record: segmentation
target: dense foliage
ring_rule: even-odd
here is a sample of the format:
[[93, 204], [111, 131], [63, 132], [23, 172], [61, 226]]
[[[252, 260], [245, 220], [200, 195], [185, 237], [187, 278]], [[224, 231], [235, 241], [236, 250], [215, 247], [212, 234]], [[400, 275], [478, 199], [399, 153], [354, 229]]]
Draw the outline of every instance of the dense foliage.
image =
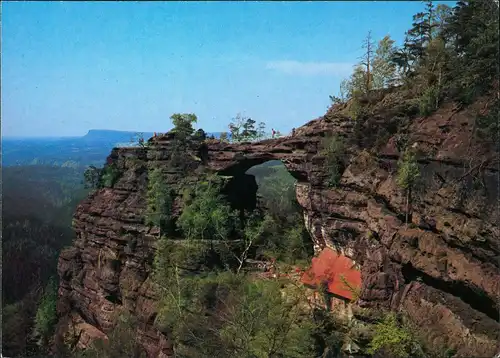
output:
[[57, 282], [54, 278], [51, 278], [45, 288], [39, 304], [35, 318], [34, 335], [39, 338], [38, 344], [43, 347], [46, 347], [51, 338], [55, 324], [57, 320], [56, 304], [57, 298], [57, 291], [58, 287]]
[[231, 229], [232, 210], [220, 193], [222, 183], [220, 179], [216, 177], [212, 177], [199, 183], [193, 189], [187, 188], [184, 192], [184, 207], [178, 221], [178, 224], [187, 239], [216, 239], [223, 240], [227, 239]]
[[116, 183], [120, 176], [120, 172], [114, 163], [110, 163], [102, 168], [99, 168], [94, 166], [90, 166], [85, 170], [84, 175], [84, 180], [85, 188], [90, 189], [98, 189], [107, 187], [111, 188]]
[[150, 170], [148, 177], [147, 204], [146, 215], [146, 225], [153, 225], [159, 227], [164, 232], [169, 231], [171, 224], [171, 212], [173, 203], [172, 200], [172, 195], [165, 182], [165, 178], [160, 168]]
[[214, 356], [229, 357], [269, 357], [276, 356], [297, 357], [310, 356], [313, 346], [312, 329], [312, 321], [301, 305], [305, 303], [305, 296], [299, 292], [292, 294], [290, 289], [288, 298], [281, 295], [281, 283], [274, 281], [253, 281], [247, 276], [225, 272], [199, 276], [178, 278], [172, 281], [172, 289], [163, 296], [162, 307], [157, 320], [158, 326], [173, 337], [175, 354], [180, 357], [210, 357]]
[[412, 190], [415, 186], [416, 182], [420, 175], [420, 171], [418, 163], [416, 159], [416, 155], [408, 148], [403, 154], [402, 158], [399, 162], [396, 180], [396, 182], [400, 187], [406, 191], [406, 223], [408, 223], [409, 217]]
[[197, 123], [197, 118], [195, 114], [181, 114], [177, 113], [170, 116], [174, 127], [171, 131], [175, 133], [181, 138], [185, 138], [193, 134], [194, 132], [193, 124]]
[[[457, 1], [454, 8], [444, 4], [436, 6], [430, 1], [426, 1], [425, 10], [413, 16], [412, 26], [406, 33], [404, 43], [400, 46], [395, 46], [391, 37], [385, 36], [375, 47], [369, 34], [364, 42], [365, 53], [361, 62], [356, 66], [352, 75], [341, 83], [340, 97], [331, 96], [334, 105], [352, 99], [350, 106], [350, 115], [355, 119], [363, 118], [363, 106], [361, 102], [362, 97], [371, 91], [401, 85], [400, 91], [405, 91], [418, 101], [420, 115], [430, 115], [444, 99], [455, 100], [463, 104], [468, 104], [478, 97], [493, 90], [498, 92], [499, 59], [498, 2], [491, 0]], [[495, 125], [498, 114], [498, 95], [487, 112], [494, 114], [478, 123], [477, 130]]]
[[[2, 223], [3, 239], [2, 246], [2, 286], [9, 289], [2, 290], [3, 354], [7, 356], [27, 356], [40, 355], [45, 349], [44, 344], [48, 341], [39, 339], [49, 334], [53, 323], [52, 306], [54, 296], [50, 293], [54, 286], [48, 279], [57, 274], [56, 269], [58, 254], [63, 247], [71, 244], [74, 234], [71, 228], [72, 216], [77, 205], [89, 192], [82, 185], [82, 170], [70, 168], [34, 166], [2, 168], [3, 184]], [[36, 335], [31, 334], [36, 327]]]
[[337, 186], [340, 182], [341, 177], [343, 170], [346, 151], [344, 142], [342, 138], [336, 134], [332, 136], [328, 136], [324, 138], [321, 143], [321, 152], [325, 158], [325, 167], [328, 175], [328, 179], [327, 184], [331, 187]]
[[[260, 122], [256, 128], [256, 121], [250, 118], [237, 114], [236, 116], [229, 125], [230, 133], [231, 137], [231, 141], [236, 142], [251, 141], [259, 139], [263, 139], [265, 135], [265, 123]], [[227, 136], [228, 135], [224, 136], [224, 140], [226, 140]]]
[[109, 334], [107, 340], [98, 339], [94, 341], [88, 349], [79, 351], [74, 351], [69, 353], [71, 357], [80, 358], [121, 358], [125, 357], [136, 358], [146, 358], [147, 355], [137, 341], [137, 336], [136, 332], [137, 326], [137, 321], [128, 314], [120, 314], [116, 320], [117, 322]]
[[375, 327], [375, 333], [370, 343], [368, 352], [372, 354], [377, 353], [381, 353], [387, 356], [398, 358], [421, 357], [421, 351], [418, 344], [408, 328], [399, 322], [395, 314], [387, 314]]
[[246, 267], [246, 258], [254, 258], [268, 260], [272, 258], [284, 263], [293, 264], [310, 257], [312, 252], [310, 239], [306, 237], [305, 230], [296, 205], [279, 205], [294, 197], [293, 181], [282, 165], [268, 170], [266, 175], [258, 175], [263, 203], [267, 211], [265, 215], [259, 211], [246, 213], [243, 217], [236, 212], [222, 194], [227, 179], [216, 176], [209, 176], [191, 188], [186, 188], [182, 196], [183, 208], [177, 224], [184, 239], [164, 235], [159, 241], [154, 263], [154, 279], [162, 293], [161, 307], [156, 324], [173, 339], [176, 357], [209, 357], [215, 354], [219, 356], [263, 357], [280, 356], [299, 357], [311, 355], [315, 348], [314, 322], [308, 312], [303, 309], [307, 301], [304, 293], [297, 287], [288, 291], [289, 297], [284, 297], [280, 294], [283, 282], [255, 280], [242, 269]]

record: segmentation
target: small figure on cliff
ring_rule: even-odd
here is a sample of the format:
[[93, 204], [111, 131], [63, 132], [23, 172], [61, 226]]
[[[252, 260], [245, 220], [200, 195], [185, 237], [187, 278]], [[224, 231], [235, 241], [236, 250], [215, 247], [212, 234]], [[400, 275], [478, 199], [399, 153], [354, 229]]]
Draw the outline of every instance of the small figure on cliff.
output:
[[292, 137], [295, 136], [295, 128], [292, 128], [292, 135], [291, 133]]
[[154, 136], [152, 137], [157, 137], [157, 133], [155, 132], [154, 131]]
[[274, 138], [276, 133], [276, 132], [272, 127], [272, 138]]

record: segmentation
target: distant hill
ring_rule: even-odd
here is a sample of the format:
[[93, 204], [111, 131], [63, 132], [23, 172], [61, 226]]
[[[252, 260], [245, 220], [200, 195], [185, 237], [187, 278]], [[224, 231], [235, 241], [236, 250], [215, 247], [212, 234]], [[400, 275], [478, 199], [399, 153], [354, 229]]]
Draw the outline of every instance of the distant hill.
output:
[[[138, 138], [138, 133], [142, 134], [145, 140], [149, 139], [155, 133], [149, 132], [138, 132], [95, 129], [91, 129], [87, 134], [81, 137], [30, 138], [2, 138], [2, 166], [39, 165], [60, 166], [77, 168], [84, 167], [91, 165], [102, 166], [106, 158], [114, 147], [134, 145]], [[220, 132], [206, 134], [220, 137]]]

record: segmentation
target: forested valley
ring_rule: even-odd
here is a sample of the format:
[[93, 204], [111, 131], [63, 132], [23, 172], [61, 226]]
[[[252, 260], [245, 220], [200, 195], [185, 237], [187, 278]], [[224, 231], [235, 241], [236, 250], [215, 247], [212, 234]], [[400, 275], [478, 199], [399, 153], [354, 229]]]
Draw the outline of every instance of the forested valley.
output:
[[83, 171], [70, 168], [47, 166], [2, 167], [3, 188], [2, 215], [2, 266], [3, 342], [4, 354], [8, 356], [24, 355], [37, 352], [36, 338], [32, 335], [34, 320], [41, 295], [48, 283], [53, 286], [57, 283], [56, 270], [58, 254], [63, 247], [71, 244], [75, 236], [71, 227], [72, 216], [77, 205], [88, 193], [83, 184]]

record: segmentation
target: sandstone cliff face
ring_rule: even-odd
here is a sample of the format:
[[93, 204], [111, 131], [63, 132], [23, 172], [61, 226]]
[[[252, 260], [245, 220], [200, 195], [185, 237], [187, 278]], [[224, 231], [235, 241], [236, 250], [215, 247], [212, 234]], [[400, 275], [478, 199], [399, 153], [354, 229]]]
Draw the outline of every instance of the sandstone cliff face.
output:
[[[470, 141], [476, 109], [485, 104], [480, 101], [470, 108], [455, 111], [450, 103], [428, 118], [418, 118], [410, 122], [406, 130], [408, 143], [420, 151], [421, 179], [412, 204], [411, 224], [405, 225], [405, 194], [396, 186], [395, 173], [400, 154], [392, 124], [397, 113], [388, 111], [369, 119], [362, 129], [354, 127], [356, 123], [332, 109], [324, 116], [297, 129], [294, 136], [253, 143], [230, 144], [217, 142], [193, 145], [193, 160], [186, 163], [194, 182], [198, 171], [209, 170], [232, 177], [230, 198], [245, 195], [250, 206], [256, 189], [255, 182], [243, 173], [251, 167], [269, 160], [281, 160], [297, 181], [297, 198], [304, 211], [304, 220], [317, 249], [331, 247], [341, 251], [361, 266], [363, 286], [359, 303], [360, 307], [385, 308], [405, 311], [434, 347], [453, 347], [460, 357], [491, 357], [499, 351], [500, 331], [499, 318], [500, 278], [499, 265], [498, 160], [490, 149]], [[84, 329], [79, 344], [85, 346], [87, 340], [104, 335], [113, 325], [114, 312], [129, 309], [139, 320], [138, 337], [151, 357], [167, 357], [171, 352], [167, 337], [153, 327], [156, 298], [149, 276], [158, 232], [144, 225], [145, 196], [148, 164], [166, 165], [171, 155], [171, 137], [167, 135], [152, 140], [155, 149], [125, 148], [113, 150], [110, 157], [123, 174], [113, 188], [100, 189], [80, 204], [73, 223], [78, 237], [73, 246], [60, 255], [58, 270], [61, 280], [58, 309], [60, 315], [59, 336], [71, 325]], [[325, 133], [339, 133], [350, 143], [340, 187], [327, 188], [324, 160], [319, 150], [319, 144]], [[387, 128], [385, 140], [375, 143], [370, 139], [372, 128]], [[175, 185], [179, 180], [179, 173], [167, 168], [169, 184]]]

